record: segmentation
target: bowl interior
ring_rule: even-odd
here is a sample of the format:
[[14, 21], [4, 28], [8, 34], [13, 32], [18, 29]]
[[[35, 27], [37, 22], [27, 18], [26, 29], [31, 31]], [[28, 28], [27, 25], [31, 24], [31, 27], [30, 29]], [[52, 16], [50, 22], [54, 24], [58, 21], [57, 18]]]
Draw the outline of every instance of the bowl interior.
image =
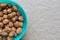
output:
[[18, 7], [18, 9], [21, 13], [24, 18], [24, 24], [22, 29], [22, 33], [21, 33], [17, 36], [12, 39], [14, 40], [18, 40], [22, 38], [26, 31], [28, 22], [26, 13], [25, 12], [21, 5], [20, 5], [15, 2], [11, 1], [6, 1], [8, 0], [4, 1], [0, 0], [0, 3], [3, 3], [4, 2], [8, 4], [9, 3], [13, 5], [14, 7], [14, 5]]

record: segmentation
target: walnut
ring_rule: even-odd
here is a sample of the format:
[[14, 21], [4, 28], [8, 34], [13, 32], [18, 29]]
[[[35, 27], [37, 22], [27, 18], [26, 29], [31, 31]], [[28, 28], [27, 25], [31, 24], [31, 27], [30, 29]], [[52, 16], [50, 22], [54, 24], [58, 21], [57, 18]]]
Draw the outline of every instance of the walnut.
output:
[[3, 8], [7, 6], [7, 4], [5, 3], [1, 3], [0, 7], [1, 6]]
[[22, 32], [22, 28], [17, 28], [17, 29], [16, 33], [19, 34]]
[[4, 19], [3, 22], [5, 24], [9, 23], [9, 20], [8, 19]]

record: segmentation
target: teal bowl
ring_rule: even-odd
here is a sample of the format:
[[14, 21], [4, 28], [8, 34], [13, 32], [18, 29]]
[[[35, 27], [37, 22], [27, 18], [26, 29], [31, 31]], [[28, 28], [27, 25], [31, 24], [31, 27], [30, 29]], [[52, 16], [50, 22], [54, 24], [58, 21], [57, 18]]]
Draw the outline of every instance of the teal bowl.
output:
[[24, 24], [22, 29], [22, 33], [21, 33], [12, 39], [15, 40], [20, 40], [24, 35], [27, 29], [28, 25], [28, 19], [26, 13], [22, 7], [22, 6], [18, 4], [12, 0], [0, 0], [0, 3], [3, 3], [4, 2], [8, 4], [9, 3], [13, 5], [14, 7], [14, 5], [18, 7], [18, 9], [21, 13], [24, 18]]

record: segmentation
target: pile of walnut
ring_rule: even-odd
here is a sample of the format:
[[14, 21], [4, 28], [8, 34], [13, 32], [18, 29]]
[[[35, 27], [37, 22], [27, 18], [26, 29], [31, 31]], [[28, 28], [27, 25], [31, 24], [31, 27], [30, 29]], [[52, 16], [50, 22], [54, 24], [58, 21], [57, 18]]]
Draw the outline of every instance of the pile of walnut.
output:
[[13, 40], [13, 36], [14, 37], [21, 33], [22, 32], [23, 20], [24, 20], [20, 12], [19, 12], [17, 7], [15, 6], [10, 5], [12, 4], [1, 3], [0, 6], [0, 40]]

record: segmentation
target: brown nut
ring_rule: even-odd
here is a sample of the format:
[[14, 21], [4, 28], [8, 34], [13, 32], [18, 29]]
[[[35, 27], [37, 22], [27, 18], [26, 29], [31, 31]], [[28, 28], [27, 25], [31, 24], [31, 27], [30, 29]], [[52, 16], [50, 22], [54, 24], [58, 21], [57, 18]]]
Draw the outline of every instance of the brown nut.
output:
[[9, 30], [5, 28], [4, 27], [3, 31], [9, 33]]
[[16, 15], [19, 16], [22, 14], [19, 12], [17, 12]]
[[3, 17], [0, 17], [0, 22], [3, 21]]
[[4, 16], [3, 15], [3, 14], [0, 10], [0, 17]]
[[5, 32], [9, 33], [11, 30], [11, 28], [4, 26], [6, 27], [2, 30]]
[[0, 24], [0, 28], [4, 27], [4, 25], [1, 21]]
[[11, 37], [7, 37], [7, 40], [13, 40], [13, 38]]
[[6, 27], [2, 30], [8, 33], [11, 31], [11, 28], [4, 26]]
[[8, 33], [6, 32], [2, 32], [2, 36], [4, 37], [7, 37], [8, 35]]
[[3, 15], [3, 18], [6, 19], [9, 17], [7, 15]]
[[19, 21], [23, 21], [24, 20], [22, 16], [19, 16], [18, 19]]
[[13, 12], [12, 11], [12, 9], [10, 8], [6, 11], [9, 13]]
[[9, 34], [9, 37], [13, 37], [15, 34], [14, 30], [13, 32], [12, 30]]
[[16, 16], [11, 19], [14, 23], [17, 19], [17, 16]]
[[19, 27], [18, 24], [19, 26], [19, 22], [17, 20], [14, 24], [15, 27]]
[[12, 14], [8, 14], [8, 18], [12, 18], [14, 16]]
[[3, 8], [7, 6], [7, 4], [6, 3], [2, 3], [1, 6]]
[[7, 10], [5, 8], [3, 11], [4, 14], [7, 14]]
[[18, 11], [18, 8], [15, 6], [13, 6], [13, 10], [16, 11]]
[[23, 22], [19, 22], [19, 25], [17, 26], [22, 27], [23, 26]]
[[13, 27], [13, 22], [9, 22], [9, 27]]
[[10, 9], [12, 6], [11, 4], [7, 4], [7, 5]]
[[16, 33], [19, 34], [22, 32], [22, 28], [17, 28]]
[[4, 19], [3, 22], [5, 24], [9, 23], [9, 20], [8, 19]]
[[10, 13], [14, 16], [16, 16], [16, 12], [14, 12]]
[[16, 28], [14, 27], [11, 28], [12, 31], [16, 31]]
[[23, 22], [19, 22], [17, 20], [14, 24], [15, 27], [22, 27], [23, 26]]

